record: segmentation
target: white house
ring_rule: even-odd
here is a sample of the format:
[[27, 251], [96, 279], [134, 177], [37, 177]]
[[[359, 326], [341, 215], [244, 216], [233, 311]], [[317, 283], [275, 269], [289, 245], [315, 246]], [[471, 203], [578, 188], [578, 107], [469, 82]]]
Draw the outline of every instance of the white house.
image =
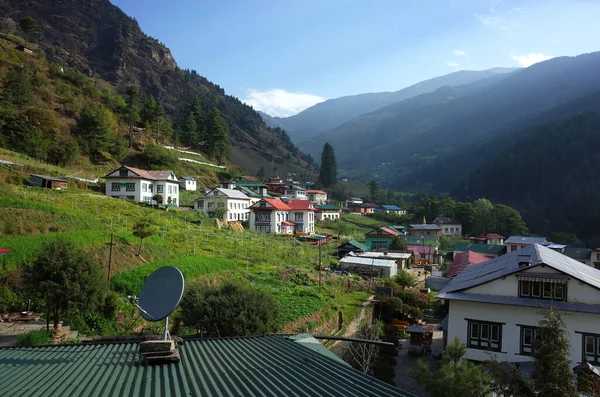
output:
[[381, 277], [392, 277], [397, 274], [398, 267], [395, 259], [381, 259], [355, 256], [351, 255], [347, 255], [339, 261], [339, 263], [342, 269], [347, 271], [368, 274], [370, 275], [374, 273]]
[[517, 236], [511, 236], [503, 242], [507, 248], [507, 253], [510, 253], [520, 249], [534, 244], [538, 244], [547, 245], [548, 243], [545, 237], [539, 237]]
[[297, 185], [286, 186], [284, 193], [281, 197], [293, 200], [306, 200], [306, 189], [303, 188]]
[[341, 214], [341, 209], [334, 205], [316, 205], [315, 217], [319, 221], [330, 220], [332, 221], [340, 218]]
[[161, 196], [162, 200], [158, 204], [178, 206], [179, 202], [179, 182], [173, 171], [149, 171], [126, 166], [122, 166], [103, 177], [106, 179], [105, 195], [124, 199], [128, 199], [140, 202], [152, 202], [154, 196]]
[[285, 203], [278, 199], [264, 198], [250, 207], [250, 230], [263, 233], [284, 234], [293, 233], [293, 223], [289, 221], [289, 217], [290, 207]]
[[205, 195], [193, 201], [195, 210], [210, 216], [214, 215], [215, 209], [220, 208], [224, 208], [224, 212], [223, 219], [229, 221], [245, 221], [250, 219], [250, 213], [251, 199], [241, 191], [232, 189], [220, 188], [215, 188], [206, 193]]
[[451, 218], [443, 217], [437, 217], [432, 223], [438, 225], [441, 229], [442, 235], [459, 237], [462, 236], [462, 224], [458, 221]]
[[363, 204], [363, 200], [361, 198], [353, 197], [349, 197], [345, 202], [345, 207], [349, 207], [352, 204]]
[[593, 365], [600, 365], [600, 271], [570, 258], [543, 245], [533, 244], [516, 251], [485, 262], [468, 266], [445, 287], [436, 297], [445, 299], [449, 306], [449, 312], [445, 329], [445, 340], [452, 340], [455, 336], [467, 345], [466, 359], [478, 361], [490, 360], [490, 352], [501, 362], [531, 362], [536, 329], [541, 318], [540, 308], [553, 306], [567, 313], [564, 317], [572, 351], [569, 357], [574, 367], [586, 360]]
[[312, 190], [310, 189], [305, 191], [308, 199], [314, 204], [323, 205], [327, 203], [328, 196], [326, 192], [322, 190]]
[[286, 204], [290, 207], [289, 220], [295, 224], [295, 231], [299, 233], [308, 234], [313, 234], [315, 230], [314, 228], [315, 220], [315, 208], [309, 200], [292, 200]]
[[197, 189], [197, 183], [195, 178], [189, 177], [182, 177], [180, 180], [180, 188], [185, 190], [188, 191], [196, 191]]

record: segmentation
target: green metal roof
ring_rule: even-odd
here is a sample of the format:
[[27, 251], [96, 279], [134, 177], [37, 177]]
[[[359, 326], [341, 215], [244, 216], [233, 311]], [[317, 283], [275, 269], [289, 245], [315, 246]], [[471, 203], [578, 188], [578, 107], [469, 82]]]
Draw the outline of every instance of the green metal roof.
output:
[[338, 207], [334, 205], [316, 205], [315, 207], [318, 209], [327, 210], [340, 211], [342, 210]]
[[438, 242], [438, 241], [437, 237], [433, 236], [419, 236], [407, 235], [402, 237], [406, 245], [423, 245], [430, 246], [428, 245], [437, 246]]
[[476, 244], [464, 242], [460, 242], [455, 245], [453, 249], [455, 251], [465, 251], [469, 250], [475, 252], [485, 254], [498, 254], [506, 247], [503, 245], [481, 244]]
[[262, 195], [250, 189], [245, 186], [236, 186], [236, 188], [244, 193], [248, 196], [250, 197], [263, 198], [271, 198], [273, 197], [268, 194]]
[[179, 350], [181, 361], [176, 364], [147, 366], [139, 354], [137, 343], [63, 345], [27, 348], [0, 348], [0, 374], [1, 394], [11, 396], [244, 396], [413, 396], [408, 393], [355, 370], [308, 347], [306, 343], [300, 343], [282, 335], [246, 338], [186, 340]]
[[256, 181], [236, 180], [235, 183], [238, 186], [254, 186], [263, 187], [267, 188], [267, 186], [261, 182], [257, 181]]
[[565, 255], [574, 259], [581, 260], [579, 259], [586, 260], [590, 260], [591, 256], [591, 249], [580, 247], [569, 247], [565, 249], [564, 254]]

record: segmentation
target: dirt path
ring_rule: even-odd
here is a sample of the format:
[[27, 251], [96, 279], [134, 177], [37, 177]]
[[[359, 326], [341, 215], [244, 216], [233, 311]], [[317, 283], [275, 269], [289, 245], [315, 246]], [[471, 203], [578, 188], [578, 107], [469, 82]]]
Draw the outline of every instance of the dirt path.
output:
[[[351, 337], [355, 336], [359, 329], [361, 323], [366, 313], [367, 307], [373, 304], [374, 295], [372, 295], [362, 304], [362, 308], [360, 314], [350, 322], [346, 328], [345, 332], [342, 336]], [[345, 351], [350, 342], [344, 341], [336, 341], [333, 345], [330, 350], [335, 354], [339, 356]]]

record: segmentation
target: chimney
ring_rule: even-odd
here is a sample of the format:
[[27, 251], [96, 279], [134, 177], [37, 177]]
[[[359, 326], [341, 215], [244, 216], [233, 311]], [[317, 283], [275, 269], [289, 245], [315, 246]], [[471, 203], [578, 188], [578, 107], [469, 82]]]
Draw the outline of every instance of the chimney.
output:
[[139, 343], [139, 349], [140, 353], [148, 364], [168, 364], [180, 362], [180, 356], [177, 349], [178, 341], [174, 340], [147, 340]]
[[530, 255], [526, 255], [520, 254], [522, 255], [518, 255], [518, 264], [519, 268], [529, 266], [531, 262], [530, 263], [531, 258]]

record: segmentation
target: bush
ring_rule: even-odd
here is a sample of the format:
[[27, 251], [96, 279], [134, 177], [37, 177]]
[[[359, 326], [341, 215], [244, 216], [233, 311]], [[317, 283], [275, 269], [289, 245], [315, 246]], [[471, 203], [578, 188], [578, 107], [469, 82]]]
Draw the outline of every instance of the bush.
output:
[[36, 330], [28, 332], [17, 337], [17, 346], [32, 346], [45, 345], [50, 343], [52, 339], [52, 332], [48, 331], [45, 329], [39, 329], [41, 330]]
[[277, 330], [277, 306], [272, 296], [264, 292], [254, 288], [238, 284], [227, 283], [221, 286], [214, 287], [204, 286], [197, 284], [191, 286], [186, 292], [181, 303], [181, 312], [183, 321], [185, 325], [197, 327], [198, 333], [208, 337], [221, 337], [248, 336], [272, 333]]
[[0, 286], [0, 314], [3, 314], [14, 308], [18, 305], [19, 301], [17, 295], [7, 286]]

